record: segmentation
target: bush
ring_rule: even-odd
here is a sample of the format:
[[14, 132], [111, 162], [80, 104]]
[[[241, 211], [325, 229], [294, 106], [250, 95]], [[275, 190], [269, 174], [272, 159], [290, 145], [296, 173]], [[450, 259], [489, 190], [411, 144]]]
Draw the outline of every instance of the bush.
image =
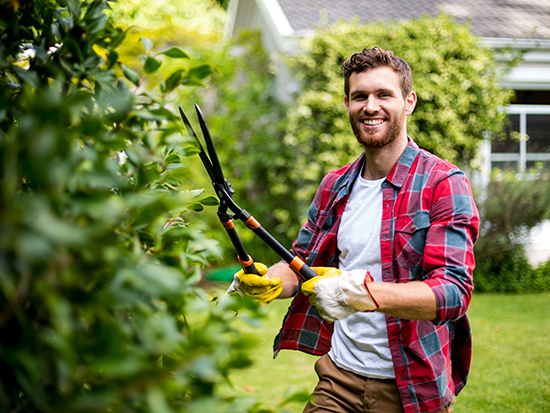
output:
[[264, 314], [254, 304], [223, 296], [214, 303], [198, 285], [203, 265], [220, 250], [215, 242], [204, 237], [194, 213], [217, 201], [188, 186], [188, 157], [198, 151], [180, 134], [182, 126], [164, 99], [183, 83], [201, 82], [208, 71], [194, 70], [192, 63], [155, 83], [153, 76], [167, 59], [190, 60], [178, 47], [155, 52], [152, 42], [143, 38], [142, 64], [137, 70], [119, 63], [117, 49], [126, 36], [106, 15], [107, 1], [96, 0], [88, 2], [37, 0], [28, 2], [2, 1], [0, 7], [0, 292], [0, 410], [10, 412], [87, 412], [256, 411], [257, 400], [215, 395], [216, 384], [228, 377], [230, 370], [251, 364], [247, 352], [253, 342], [230, 326], [239, 307], [252, 318]]
[[550, 291], [550, 260], [544, 264], [540, 265], [534, 272], [533, 277], [533, 291], [539, 292], [546, 291], [546, 292]]
[[524, 245], [526, 244], [531, 229], [550, 216], [550, 182], [547, 176], [533, 171], [525, 175], [495, 171], [484, 195], [484, 202], [478, 204], [481, 214], [481, 222], [480, 237], [475, 246], [475, 253], [477, 266], [474, 272], [474, 281], [477, 292], [504, 292], [508, 293], [550, 291], [550, 274], [548, 264], [537, 269], [532, 268], [526, 257]]
[[[520, 245], [515, 248], [500, 252], [484, 257], [483, 254], [476, 255], [476, 260], [477, 266], [474, 272], [474, 283], [476, 291], [481, 292], [504, 293], [537, 292], [532, 281], [534, 270], [527, 260], [525, 255], [525, 251]], [[477, 246], [476, 251], [480, 250]]]

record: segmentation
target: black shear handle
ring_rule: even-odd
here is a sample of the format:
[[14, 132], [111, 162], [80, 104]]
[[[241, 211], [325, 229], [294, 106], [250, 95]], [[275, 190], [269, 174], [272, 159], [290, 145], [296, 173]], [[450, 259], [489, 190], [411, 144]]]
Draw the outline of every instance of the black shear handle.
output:
[[231, 219], [222, 219], [220, 216], [220, 220], [228, 235], [232, 243], [237, 251], [238, 255], [237, 257], [245, 273], [250, 274], [260, 275], [252, 259], [248, 254], [237, 232]]
[[293, 254], [282, 245], [266, 230], [262, 226], [256, 219], [243, 210], [241, 214], [245, 215], [244, 224], [257, 235], [275, 252], [285, 261], [289, 264], [289, 266], [302, 280], [306, 281], [318, 275], [306, 264], [299, 258]]

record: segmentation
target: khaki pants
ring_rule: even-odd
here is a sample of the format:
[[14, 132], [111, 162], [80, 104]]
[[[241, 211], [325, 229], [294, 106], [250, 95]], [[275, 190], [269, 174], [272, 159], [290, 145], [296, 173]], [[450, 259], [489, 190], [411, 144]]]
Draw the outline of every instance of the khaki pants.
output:
[[[313, 393], [313, 400], [308, 403], [303, 412], [308, 413], [328, 412], [341, 413], [359, 412], [364, 413], [404, 413], [396, 382], [392, 379], [373, 379], [360, 376], [337, 367], [327, 354], [316, 361], [315, 368], [316, 372], [319, 377], [319, 382]], [[435, 413], [451, 413], [454, 399], [451, 403]]]

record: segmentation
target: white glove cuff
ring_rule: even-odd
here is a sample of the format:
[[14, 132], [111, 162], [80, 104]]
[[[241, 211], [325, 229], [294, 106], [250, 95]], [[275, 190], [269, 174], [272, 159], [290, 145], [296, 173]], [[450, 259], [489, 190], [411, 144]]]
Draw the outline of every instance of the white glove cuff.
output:
[[351, 271], [343, 271], [339, 279], [343, 297], [346, 303], [358, 311], [371, 311], [376, 310], [379, 306], [371, 295], [367, 287], [367, 282], [370, 282], [372, 279], [366, 270], [353, 270]]

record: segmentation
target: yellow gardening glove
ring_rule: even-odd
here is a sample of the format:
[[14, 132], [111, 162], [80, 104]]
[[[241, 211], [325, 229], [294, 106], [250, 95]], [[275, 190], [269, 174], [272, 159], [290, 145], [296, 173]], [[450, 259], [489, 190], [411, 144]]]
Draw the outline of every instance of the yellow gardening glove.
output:
[[312, 305], [317, 306], [316, 300], [315, 289], [315, 285], [322, 279], [326, 279], [336, 277], [341, 274], [341, 270], [333, 267], [311, 267], [311, 269], [318, 275], [313, 278], [302, 283], [301, 290], [303, 294], [309, 297], [309, 300]]
[[282, 280], [279, 278], [268, 278], [266, 274], [268, 270], [267, 266], [261, 263], [256, 262], [255, 265], [260, 275], [248, 274], [241, 270], [234, 275], [234, 280], [227, 291], [226, 294], [237, 292], [242, 296], [248, 296], [253, 298], [263, 304], [268, 304], [276, 298], [282, 291]]

